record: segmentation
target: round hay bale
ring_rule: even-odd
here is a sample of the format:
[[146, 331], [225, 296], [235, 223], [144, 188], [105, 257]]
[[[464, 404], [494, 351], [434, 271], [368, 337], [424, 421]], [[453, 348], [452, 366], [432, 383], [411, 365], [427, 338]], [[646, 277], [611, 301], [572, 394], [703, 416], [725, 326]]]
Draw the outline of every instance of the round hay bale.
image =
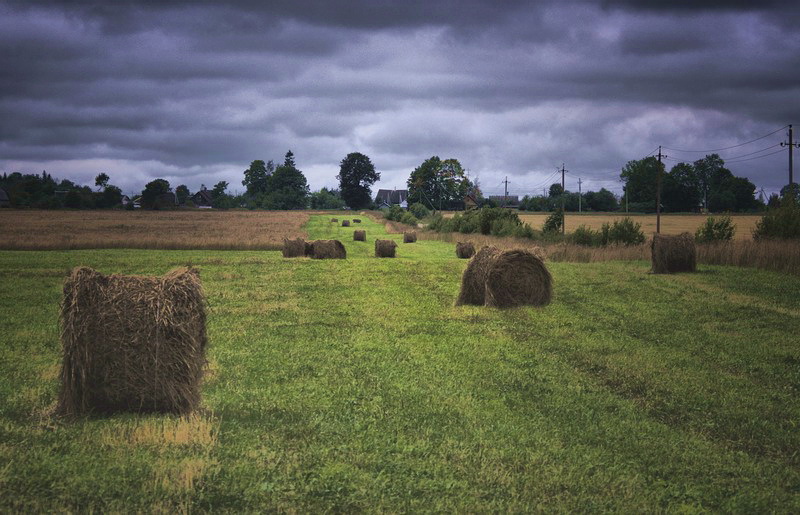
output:
[[529, 250], [515, 250], [501, 251], [494, 247], [483, 247], [470, 261], [462, 276], [462, 285], [456, 305], [481, 305], [497, 307], [513, 307], [525, 305], [543, 306], [550, 302], [552, 295], [552, 278], [541, 257]]
[[330, 222], [333, 223], [338, 223], [338, 218], [331, 218]]
[[413, 232], [404, 232], [403, 238], [403, 242], [406, 243], [415, 243], [417, 240], [417, 236], [416, 232], [411, 231]]
[[313, 241], [306, 241], [304, 245], [304, 256], [309, 257], [313, 256]]
[[312, 244], [312, 252], [311, 257], [315, 259], [346, 259], [346, 249], [340, 240], [315, 240]]
[[381, 258], [394, 258], [397, 244], [394, 240], [381, 240], [379, 239], [375, 241], [375, 256]]
[[366, 241], [366, 231], [364, 230], [355, 230], [353, 236], [354, 241]]
[[206, 360], [205, 298], [197, 270], [190, 268], [177, 269], [162, 277], [103, 275], [87, 267], [80, 267], [73, 270], [64, 285], [60, 314], [62, 361], [60, 376], [61, 385], [56, 413], [65, 416], [126, 411], [186, 414], [198, 407], [201, 399], [200, 386]]
[[525, 250], [508, 250], [495, 257], [486, 277], [485, 296], [485, 305], [496, 307], [513, 307], [525, 305], [544, 306], [550, 303], [552, 296], [552, 278], [541, 257], [532, 252]]
[[475, 254], [475, 250], [474, 245], [470, 242], [463, 243], [461, 242], [457, 242], [456, 249], [456, 254], [458, 258], [465, 259], [469, 259]]
[[692, 272], [696, 271], [696, 250], [695, 239], [689, 232], [678, 235], [670, 235], [654, 234], [651, 245], [652, 267], [652, 272], [658, 274], [664, 274], [680, 272]]
[[306, 243], [303, 238], [292, 239], [284, 238], [282, 253], [284, 258], [301, 257], [305, 256]]
[[355, 217], [352, 221], [354, 222], [352, 223], [361, 223], [361, 219], [355, 219]]
[[462, 275], [462, 285], [456, 305], [484, 305], [485, 301], [485, 293], [486, 277], [488, 273], [488, 269], [494, 256], [499, 255], [500, 250], [494, 247], [484, 246], [471, 259]]
[[350, 225], [350, 221], [348, 220], [343, 220], [341, 224], [342, 227], [349, 227]]

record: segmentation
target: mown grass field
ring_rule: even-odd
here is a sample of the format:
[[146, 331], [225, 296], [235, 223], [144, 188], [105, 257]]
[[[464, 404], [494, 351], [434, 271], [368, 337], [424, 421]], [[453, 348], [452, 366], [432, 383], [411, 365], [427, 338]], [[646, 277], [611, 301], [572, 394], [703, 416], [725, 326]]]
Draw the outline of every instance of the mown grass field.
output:
[[[326, 216], [312, 216], [306, 228], [311, 238], [340, 237], [348, 249], [348, 260], [283, 259], [278, 251], [189, 251], [99, 250], [0, 253], [0, 511], [413, 511], [674, 511], [797, 512], [800, 508], [800, 353], [795, 336], [800, 333], [799, 278], [761, 270], [701, 265], [698, 274], [650, 276], [647, 262], [549, 263], [555, 282], [553, 303], [549, 307], [508, 310], [453, 306], [465, 261], [455, 259], [452, 245], [432, 240], [398, 246], [398, 259], [373, 259], [374, 239], [384, 228], [363, 216], [368, 242], [352, 242], [352, 229], [333, 226]], [[56, 398], [59, 351], [57, 319], [61, 285], [69, 267], [86, 264], [107, 273], [161, 274], [187, 262], [200, 267], [209, 303], [210, 370], [204, 389], [204, 410], [191, 418], [124, 415], [65, 423], [44, 415]]]

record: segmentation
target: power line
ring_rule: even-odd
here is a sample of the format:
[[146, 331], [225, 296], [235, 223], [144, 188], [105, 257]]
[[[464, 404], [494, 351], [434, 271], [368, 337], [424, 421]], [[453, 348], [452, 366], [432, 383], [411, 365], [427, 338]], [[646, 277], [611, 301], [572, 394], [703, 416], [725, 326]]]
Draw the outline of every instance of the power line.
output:
[[785, 125], [763, 136], [754, 139], [749, 141], [726, 147], [714, 149], [696, 150], [679, 149], [667, 147], [663, 147], [664, 149], [673, 151], [690, 153], [695, 152], [699, 153], [706, 152], [716, 152], [730, 149], [746, 145], [765, 138], [770, 136], [788, 127], [788, 125]]
[[736, 160], [732, 161], [726, 161], [725, 164], [736, 163], [738, 163], [753, 160], [762, 158], [766, 157], [786, 151], [786, 149], [780, 149], [780, 150], [766, 154], [749, 158]]

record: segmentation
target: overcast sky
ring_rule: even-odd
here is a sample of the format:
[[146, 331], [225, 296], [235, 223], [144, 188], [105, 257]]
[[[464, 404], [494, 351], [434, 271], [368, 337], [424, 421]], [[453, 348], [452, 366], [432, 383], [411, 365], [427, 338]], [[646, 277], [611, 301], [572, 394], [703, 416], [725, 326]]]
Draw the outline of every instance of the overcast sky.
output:
[[788, 157], [785, 146], [787, 124], [800, 124], [800, 4], [795, 2], [745, 1], [509, 1], [289, 0], [225, 2], [96, 1], [54, 2], [0, 0], [0, 172], [49, 173], [93, 186], [96, 174], [105, 172], [127, 193], [141, 190], [147, 181], [161, 177], [194, 190], [224, 180], [241, 192], [243, 173], [253, 159], [281, 161], [290, 148], [313, 190], [336, 186], [339, 162], [351, 151], [369, 155], [383, 179], [373, 188], [404, 188], [410, 172], [428, 157], [457, 158], [488, 194], [498, 194], [507, 175], [511, 194], [539, 193], [556, 179], [555, 170], [565, 163], [567, 189], [577, 191], [580, 177], [585, 191], [606, 187], [620, 193], [619, 171], [628, 160], [644, 158], [663, 144], [667, 166], [700, 158], [705, 152], [682, 152], [729, 147], [771, 134], [756, 141], [719, 152], [733, 171], [771, 193], [788, 182]]

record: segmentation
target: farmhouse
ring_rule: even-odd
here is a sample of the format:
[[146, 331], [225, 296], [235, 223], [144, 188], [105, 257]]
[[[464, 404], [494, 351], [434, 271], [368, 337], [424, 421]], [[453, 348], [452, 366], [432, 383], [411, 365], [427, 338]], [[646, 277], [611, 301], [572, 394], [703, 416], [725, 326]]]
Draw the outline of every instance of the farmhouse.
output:
[[9, 197], [7, 193], [4, 189], [0, 188], [0, 208], [7, 207], [11, 207], [10, 201]]
[[398, 205], [403, 208], [408, 208], [408, 190], [396, 190], [380, 189], [376, 196], [375, 202], [378, 208], [390, 207], [393, 205]]
[[206, 189], [202, 189], [190, 197], [191, 200], [194, 205], [199, 208], [212, 208], [212, 197], [210, 192]]
[[473, 191], [469, 191], [465, 196], [463, 200], [464, 204], [465, 210], [473, 209], [478, 207], [478, 201], [476, 193]]

